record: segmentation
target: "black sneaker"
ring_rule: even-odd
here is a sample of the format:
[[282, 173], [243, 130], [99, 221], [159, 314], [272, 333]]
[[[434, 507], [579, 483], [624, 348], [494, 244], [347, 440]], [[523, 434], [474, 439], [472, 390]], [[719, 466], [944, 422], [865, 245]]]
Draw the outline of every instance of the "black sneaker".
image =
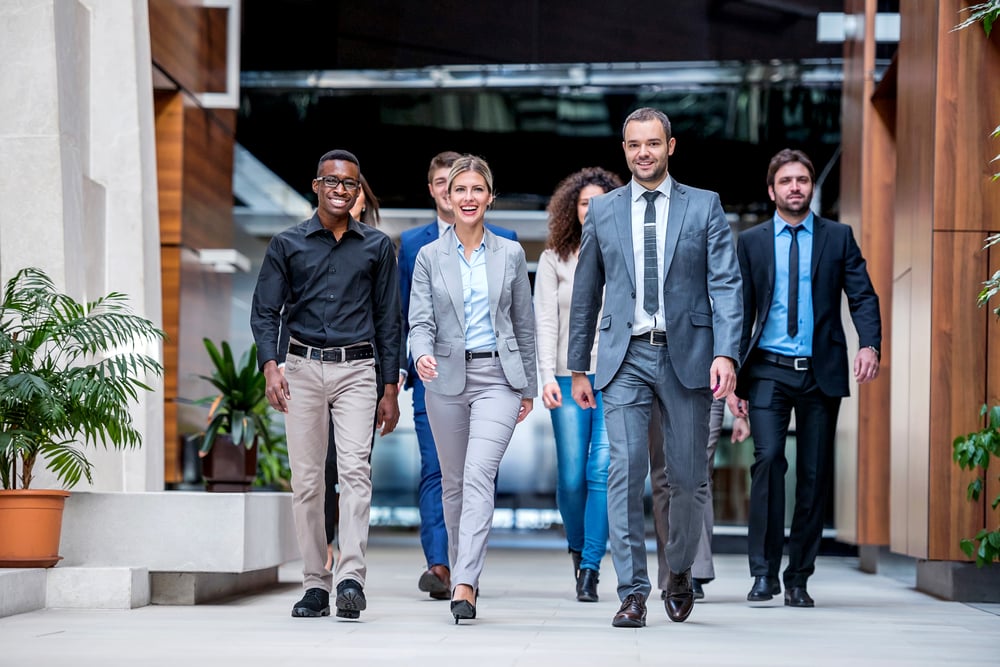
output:
[[356, 619], [360, 617], [360, 612], [366, 609], [366, 599], [361, 584], [355, 580], [351, 579], [346, 579], [337, 584], [336, 607], [337, 609], [336, 616], [341, 618]]
[[292, 617], [321, 617], [330, 615], [329, 596], [328, 592], [319, 588], [310, 588], [305, 593], [302, 599], [294, 605], [291, 613]]

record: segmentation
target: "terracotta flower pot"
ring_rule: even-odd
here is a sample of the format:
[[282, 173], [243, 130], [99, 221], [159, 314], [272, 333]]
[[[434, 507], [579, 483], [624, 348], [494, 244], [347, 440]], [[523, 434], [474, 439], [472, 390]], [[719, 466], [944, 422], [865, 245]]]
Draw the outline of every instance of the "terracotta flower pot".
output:
[[65, 500], [71, 493], [61, 490], [4, 490], [0, 491], [0, 568], [23, 567], [52, 567], [62, 558], [58, 554], [62, 519]]

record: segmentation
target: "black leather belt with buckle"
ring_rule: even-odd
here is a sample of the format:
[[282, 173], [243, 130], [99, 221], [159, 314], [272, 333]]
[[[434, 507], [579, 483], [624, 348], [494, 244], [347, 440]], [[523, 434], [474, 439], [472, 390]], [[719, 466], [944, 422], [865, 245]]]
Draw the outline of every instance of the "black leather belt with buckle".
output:
[[808, 357], [793, 357], [767, 352], [759, 352], [759, 358], [765, 362], [799, 371], [808, 371], [811, 367], [811, 359]]
[[482, 359], [491, 358], [495, 356], [499, 356], [497, 351], [481, 351], [477, 352], [466, 350], [465, 353], [465, 357], [466, 361], [470, 361], [474, 359]]
[[655, 346], [663, 346], [667, 345], [666, 331], [656, 330], [652, 330], [646, 333], [634, 336], [632, 338], [637, 340], [641, 340]]
[[374, 358], [374, 350], [371, 344], [366, 344], [348, 347], [317, 348], [291, 343], [288, 348], [288, 354], [313, 360], [325, 362], [339, 363], [349, 361]]

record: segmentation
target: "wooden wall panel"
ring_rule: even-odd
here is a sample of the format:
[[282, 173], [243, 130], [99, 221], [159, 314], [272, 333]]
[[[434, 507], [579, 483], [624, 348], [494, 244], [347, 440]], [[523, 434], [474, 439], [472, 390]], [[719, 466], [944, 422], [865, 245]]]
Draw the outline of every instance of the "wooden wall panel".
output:
[[154, 96], [154, 103], [158, 184], [158, 203], [160, 223], [160, 241], [164, 244], [180, 244], [182, 185], [183, 142], [183, 95], [175, 92], [163, 92], [157, 91]]
[[167, 74], [183, 88], [191, 93], [212, 92], [221, 92], [225, 90], [226, 44], [226, 10], [200, 7], [187, 0], [149, 0], [150, 45], [153, 63]]
[[164, 481], [168, 484], [180, 482], [180, 459], [178, 445], [176, 414], [176, 402], [178, 394], [178, 380], [180, 301], [180, 260], [181, 250], [178, 245], [161, 245], [161, 271], [163, 328], [167, 335], [163, 345], [164, 381], [164, 428], [165, 458]]
[[897, 97], [896, 136], [901, 138], [896, 147], [896, 179], [893, 254], [893, 298], [905, 300], [892, 305], [891, 341], [893, 359], [890, 373], [893, 392], [891, 403], [891, 479], [892, 494], [890, 536], [892, 549], [919, 558], [927, 558], [929, 428], [932, 407], [930, 398], [932, 237], [934, 192], [933, 182], [936, 79], [932, 73], [937, 71], [938, 12], [935, 3], [903, 3], [900, 8], [901, 33], [897, 56]]
[[974, 296], [987, 268], [987, 256], [980, 251], [981, 241], [978, 232], [935, 232], [934, 237], [934, 311], [931, 364], [932, 381], [931, 400], [934, 412], [930, 430], [929, 546], [928, 557], [933, 560], [964, 560], [958, 541], [975, 533], [982, 519], [982, 503], [972, 503], [966, 499], [965, 488], [975, 475], [959, 469], [952, 459], [952, 442], [955, 436], [978, 428], [978, 410], [984, 399], [987, 325], [986, 313], [977, 307]]
[[232, 207], [233, 149], [234, 137], [223, 124], [216, 122], [217, 114], [201, 108], [188, 99], [184, 111], [183, 201], [182, 206], [183, 227], [181, 237], [181, 244], [195, 250], [232, 247], [233, 225]]

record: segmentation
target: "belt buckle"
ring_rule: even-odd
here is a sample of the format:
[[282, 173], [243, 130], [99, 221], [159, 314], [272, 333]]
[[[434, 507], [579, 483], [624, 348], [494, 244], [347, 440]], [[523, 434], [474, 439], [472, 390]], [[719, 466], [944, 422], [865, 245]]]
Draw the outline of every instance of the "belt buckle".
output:
[[[667, 333], [655, 330], [650, 331], [649, 341], [651, 345], [656, 346], [666, 346], [666, 334]], [[661, 334], [663, 342], [656, 342], [656, 334]]]
[[[793, 369], [797, 371], [806, 371], [809, 369], [808, 365], [808, 361], [809, 361], [807, 357], [797, 357], [793, 359]], [[800, 368], [800, 362], [802, 362], [802, 366]]]

